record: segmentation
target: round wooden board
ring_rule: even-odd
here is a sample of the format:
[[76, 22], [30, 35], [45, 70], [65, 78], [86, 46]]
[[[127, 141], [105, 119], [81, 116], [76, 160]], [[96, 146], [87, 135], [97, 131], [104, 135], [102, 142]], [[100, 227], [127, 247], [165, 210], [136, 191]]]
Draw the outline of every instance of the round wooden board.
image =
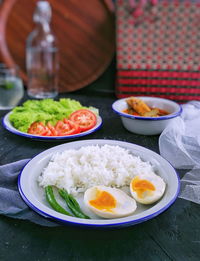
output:
[[[59, 89], [60, 92], [67, 92], [77, 90], [87, 85], [97, 79], [105, 70], [112, 60], [115, 50], [115, 26], [114, 13], [108, 7], [108, 0], [89, 0], [81, 2], [80, 0], [49, 0], [52, 8], [52, 27], [58, 39], [60, 54]], [[34, 29], [34, 24], [32, 18], [37, 0], [5, 0], [0, 11], [0, 50], [3, 61], [9, 66], [16, 64], [19, 66], [21, 75], [26, 84], [25, 53], [25, 45], [28, 34]]]

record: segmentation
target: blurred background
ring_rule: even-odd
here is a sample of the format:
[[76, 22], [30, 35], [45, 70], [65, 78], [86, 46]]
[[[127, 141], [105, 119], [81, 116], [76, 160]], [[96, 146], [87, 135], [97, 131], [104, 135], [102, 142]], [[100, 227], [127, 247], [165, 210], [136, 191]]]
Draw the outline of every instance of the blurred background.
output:
[[[52, 8], [52, 27], [58, 39], [60, 58], [59, 81], [59, 92], [71, 92], [82, 89], [97, 92], [108, 93], [114, 93], [115, 83], [116, 64], [115, 59], [115, 19], [114, 6], [112, 0], [89, 0], [84, 3], [84, 9], [79, 0], [62, 0], [58, 1], [54, 0], [48, 0]], [[0, 0], [0, 62], [10, 66], [17, 64], [20, 69], [20, 75], [23, 80], [25, 87], [27, 82], [27, 75], [25, 63], [25, 58], [26, 40], [29, 34], [34, 29], [33, 15], [37, 0]]]

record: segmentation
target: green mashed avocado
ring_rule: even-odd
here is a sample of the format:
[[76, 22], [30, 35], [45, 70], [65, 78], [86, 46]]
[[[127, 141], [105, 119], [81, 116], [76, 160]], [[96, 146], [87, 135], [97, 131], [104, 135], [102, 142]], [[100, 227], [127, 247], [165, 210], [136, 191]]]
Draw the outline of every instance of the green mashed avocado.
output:
[[58, 120], [61, 120], [65, 118], [68, 118], [71, 113], [77, 110], [85, 108], [90, 109], [94, 112], [98, 113], [97, 109], [92, 107], [85, 107], [81, 105], [78, 101], [67, 98], [63, 98], [58, 101], [52, 100], [54, 99], [34, 100], [28, 100], [24, 102], [22, 106], [18, 106], [13, 109], [9, 117], [9, 119], [12, 125], [17, 129], [23, 132], [27, 132], [29, 127], [33, 122], [38, 121], [43, 122], [45, 125], [48, 121], [49, 122], [53, 125], [55, 125]]

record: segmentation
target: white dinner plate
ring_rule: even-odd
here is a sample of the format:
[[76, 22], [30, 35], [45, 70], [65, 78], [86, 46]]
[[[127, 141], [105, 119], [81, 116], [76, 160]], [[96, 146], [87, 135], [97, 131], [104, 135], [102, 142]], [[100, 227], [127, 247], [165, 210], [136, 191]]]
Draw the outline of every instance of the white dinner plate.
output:
[[[20, 174], [18, 180], [18, 186], [21, 196], [28, 206], [41, 215], [47, 218], [53, 219], [55, 221], [71, 224], [86, 226], [101, 227], [117, 227], [134, 225], [153, 218], [167, 209], [176, 199], [178, 195], [180, 186], [179, 178], [174, 168], [166, 160], [156, 153], [150, 150], [140, 146], [122, 141], [96, 139], [92, 140], [76, 141], [53, 147], [39, 154], [29, 161]], [[137, 203], [138, 207], [135, 213], [127, 217], [111, 219], [104, 219], [99, 217], [93, 216], [91, 212], [84, 206], [83, 199], [83, 195], [80, 195], [77, 199], [83, 211], [91, 217], [91, 219], [82, 219], [65, 215], [57, 212], [52, 209], [46, 200], [45, 197], [44, 189], [39, 186], [37, 180], [42, 171], [48, 164], [52, 154], [69, 149], [78, 149], [83, 146], [96, 145], [102, 146], [106, 144], [111, 145], [117, 145], [126, 149], [134, 155], [138, 156], [143, 160], [151, 163], [155, 172], [163, 178], [166, 183], [166, 190], [162, 198], [158, 202], [151, 205], [144, 205]], [[64, 206], [66, 205], [57, 198], [59, 203]]]
[[72, 135], [64, 136], [43, 136], [30, 134], [17, 130], [12, 124], [9, 119], [9, 115], [12, 113], [10, 112], [4, 116], [2, 123], [5, 129], [6, 129], [12, 133], [17, 135], [33, 139], [45, 141], [52, 141], [74, 139], [84, 136], [88, 135], [96, 131], [101, 127], [102, 123], [102, 118], [99, 116], [97, 116], [97, 122], [95, 126], [91, 129], [87, 131]]

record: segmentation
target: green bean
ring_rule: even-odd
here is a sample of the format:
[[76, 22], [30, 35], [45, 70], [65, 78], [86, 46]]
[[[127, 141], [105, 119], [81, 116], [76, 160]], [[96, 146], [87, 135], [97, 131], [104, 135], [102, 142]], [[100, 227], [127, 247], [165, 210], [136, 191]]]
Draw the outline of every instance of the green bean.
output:
[[55, 211], [56, 209], [56, 211], [61, 213], [64, 214], [71, 216], [74, 216], [71, 214], [59, 205], [55, 198], [53, 191], [53, 190], [52, 186], [48, 186], [44, 188], [46, 189], [45, 190], [46, 198], [48, 202]]
[[90, 217], [84, 214], [81, 209], [78, 203], [74, 197], [72, 195], [68, 194], [68, 192], [64, 189], [59, 189], [58, 191], [61, 197], [64, 199], [72, 213], [74, 214], [74, 216], [81, 218], [90, 219]]
[[79, 211], [81, 211], [79, 204], [76, 200], [72, 195], [67, 193], [69, 201], [71, 202], [71, 205], [72, 203], [74, 207]]

